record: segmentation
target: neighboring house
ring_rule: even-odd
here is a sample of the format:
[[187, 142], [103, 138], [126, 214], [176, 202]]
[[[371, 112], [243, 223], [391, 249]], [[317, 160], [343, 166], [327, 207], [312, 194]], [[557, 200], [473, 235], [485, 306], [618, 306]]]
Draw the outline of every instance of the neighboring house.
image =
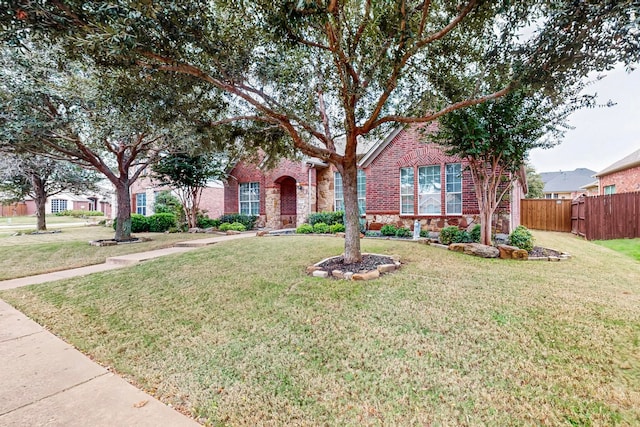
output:
[[[172, 191], [171, 187], [163, 186], [159, 186], [147, 175], [141, 177], [132, 184], [130, 188], [131, 200], [131, 212], [147, 216], [154, 215], [154, 205], [157, 194], [163, 191]], [[219, 181], [212, 181], [203, 190], [199, 206], [200, 211], [201, 211], [211, 218], [217, 218], [223, 214], [224, 195], [223, 184]]]
[[596, 172], [586, 168], [579, 168], [572, 171], [544, 172], [539, 174], [544, 184], [543, 192], [546, 199], [567, 199], [572, 200], [586, 193], [584, 187], [593, 183], [593, 177]]
[[640, 191], [640, 149], [639, 149], [595, 174], [599, 181], [600, 195], [634, 192]]
[[[361, 144], [364, 149], [359, 153], [358, 194], [360, 213], [366, 220], [369, 229], [378, 229], [386, 222], [412, 228], [414, 220], [418, 219], [423, 229], [438, 230], [448, 225], [465, 226], [477, 221], [479, 211], [470, 173], [465, 162], [456, 157], [445, 155], [441, 146], [422, 142], [415, 128], [397, 128], [386, 137], [371, 144]], [[232, 170], [225, 186], [225, 214], [238, 212], [260, 216], [259, 224], [274, 229], [298, 226], [305, 222], [309, 213], [344, 209], [341, 175], [332, 166], [318, 159], [307, 159], [301, 161], [283, 160], [274, 169], [264, 170], [258, 165], [240, 162]], [[501, 204], [496, 223], [498, 231], [507, 232], [519, 224], [519, 204], [525, 193], [521, 185], [514, 185], [508, 201]]]

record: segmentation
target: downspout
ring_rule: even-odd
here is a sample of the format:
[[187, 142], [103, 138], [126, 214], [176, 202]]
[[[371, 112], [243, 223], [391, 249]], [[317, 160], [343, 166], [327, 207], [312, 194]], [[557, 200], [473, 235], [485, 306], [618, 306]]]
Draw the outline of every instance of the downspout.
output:
[[315, 166], [311, 163], [307, 163], [308, 169], [308, 215], [307, 219], [308, 219], [312, 212], [311, 202], [312, 200], [311, 194], [312, 176], [312, 170]]

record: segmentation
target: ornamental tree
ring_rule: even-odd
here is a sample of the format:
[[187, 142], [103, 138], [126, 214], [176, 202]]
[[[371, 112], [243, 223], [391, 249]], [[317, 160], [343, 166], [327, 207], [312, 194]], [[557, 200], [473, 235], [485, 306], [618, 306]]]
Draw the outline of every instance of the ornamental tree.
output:
[[542, 95], [528, 96], [523, 91], [514, 91], [499, 99], [449, 113], [440, 119], [438, 133], [434, 139], [447, 147], [448, 154], [456, 155], [466, 160], [471, 174], [480, 213], [481, 235], [480, 243], [491, 245], [493, 214], [509, 192], [517, 179], [525, 179], [524, 168], [527, 156], [532, 148], [547, 148], [556, 144], [566, 128], [566, 118], [574, 109], [593, 104], [593, 96], [577, 97], [560, 109], [553, 101]]
[[104, 2], [31, 0], [2, 2], [5, 11], [0, 17], [6, 29], [5, 39], [16, 43], [23, 35], [37, 32], [63, 40], [69, 51], [87, 53], [105, 63], [178, 75], [197, 80], [226, 93], [237, 107], [237, 115], [211, 121], [209, 125], [242, 121], [256, 121], [280, 128], [299, 152], [331, 162], [342, 175], [346, 216], [345, 263], [361, 260], [357, 200], [357, 146], [363, 137], [372, 137], [392, 126], [434, 121], [446, 113], [499, 98], [519, 87], [549, 95], [553, 99], [562, 99], [565, 91], [593, 70], [607, 70], [620, 60], [628, 64], [639, 59], [638, 18], [640, 6], [635, 2], [606, 1], [590, 2], [531, 0], [518, 1], [432, 0], [385, 2], [366, 0], [239, 1], [183, 2], [116, 1]]
[[182, 206], [189, 228], [197, 227], [197, 217], [202, 191], [211, 180], [216, 180], [224, 178], [224, 162], [217, 156], [210, 153], [196, 154], [189, 154], [182, 151], [164, 156], [152, 167], [154, 180], [160, 185], [170, 186], [177, 194]]

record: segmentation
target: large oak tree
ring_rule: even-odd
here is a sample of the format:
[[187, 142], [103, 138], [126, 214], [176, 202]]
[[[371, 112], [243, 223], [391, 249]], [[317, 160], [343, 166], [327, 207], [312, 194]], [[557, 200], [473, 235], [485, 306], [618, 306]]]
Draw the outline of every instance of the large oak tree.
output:
[[525, 84], [531, 91], [543, 91], [555, 100], [590, 71], [608, 69], [619, 60], [629, 63], [638, 59], [638, 3], [633, 1], [495, 0], [348, 1], [344, 0], [256, 1], [226, 0], [199, 2], [114, 0], [105, 2], [31, 0], [2, 2], [8, 8], [0, 17], [8, 30], [6, 38], [14, 41], [22, 35], [41, 30], [66, 40], [69, 51], [88, 53], [103, 62], [193, 77], [228, 94], [238, 106], [238, 115], [211, 124], [251, 120], [271, 124], [285, 131], [299, 151], [332, 163], [342, 175], [347, 224], [345, 262], [353, 262], [361, 259], [357, 202], [357, 146], [361, 137], [371, 136], [391, 126], [429, 122], [458, 109], [496, 99]]

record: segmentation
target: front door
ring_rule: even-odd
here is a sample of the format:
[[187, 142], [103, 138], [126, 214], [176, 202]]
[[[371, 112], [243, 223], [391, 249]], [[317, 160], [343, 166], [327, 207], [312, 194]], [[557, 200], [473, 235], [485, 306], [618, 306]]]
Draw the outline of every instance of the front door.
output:
[[280, 189], [281, 228], [296, 228], [297, 210], [297, 191], [295, 179], [287, 176], [279, 179]]

